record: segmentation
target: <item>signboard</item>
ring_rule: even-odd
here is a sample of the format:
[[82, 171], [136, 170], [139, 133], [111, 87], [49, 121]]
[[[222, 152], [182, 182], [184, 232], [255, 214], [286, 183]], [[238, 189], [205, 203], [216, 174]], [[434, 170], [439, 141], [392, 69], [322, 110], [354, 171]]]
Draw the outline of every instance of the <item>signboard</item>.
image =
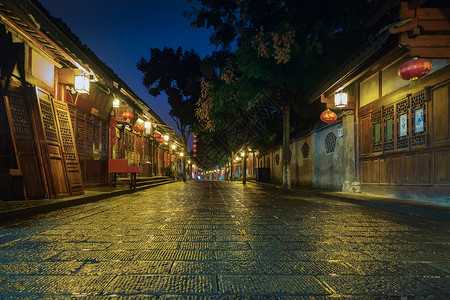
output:
[[407, 134], [407, 114], [402, 114], [401, 116], [400, 114], [399, 120], [400, 126], [400, 130], [399, 135], [400, 137], [408, 135]]
[[415, 132], [420, 132], [424, 131], [424, 108], [420, 108], [420, 109], [415, 110]]
[[342, 125], [338, 125], [337, 130], [337, 134], [338, 138], [342, 138], [344, 133], [344, 130]]

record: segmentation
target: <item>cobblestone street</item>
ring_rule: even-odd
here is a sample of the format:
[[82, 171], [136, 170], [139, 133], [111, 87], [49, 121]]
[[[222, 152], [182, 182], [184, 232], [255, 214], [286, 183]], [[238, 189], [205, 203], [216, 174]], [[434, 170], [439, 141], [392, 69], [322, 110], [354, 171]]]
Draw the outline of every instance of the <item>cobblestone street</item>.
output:
[[85, 297], [92, 299], [300, 299], [450, 299], [450, 227], [448, 222], [409, 216], [340, 201], [282, 192], [277, 189], [250, 183], [245, 186], [237, 182], [180, 182], [166, 185], [140, 192], [64, 209], [0, 228], [0, 299], [64, 299], [72, 297]]

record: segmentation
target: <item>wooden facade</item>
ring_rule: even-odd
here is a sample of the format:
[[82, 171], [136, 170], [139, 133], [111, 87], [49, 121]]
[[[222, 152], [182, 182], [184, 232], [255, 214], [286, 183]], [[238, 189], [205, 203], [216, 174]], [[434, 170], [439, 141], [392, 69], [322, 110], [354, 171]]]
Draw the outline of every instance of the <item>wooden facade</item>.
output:
[[[29, 0], [10, 1], [2, 0], [0, 4], [0, 67], [1, 71], [0, 88], [0, 198], [9, 200], [51, 198], [58, 198], [83, 194], [86, 187], [107, 185], [109, 181], [108, 170], [108, 161], [113, 158], [126, 159], [133, 165], [148, 165], [142, 176], [164, 175], [164, 153], [168, 152], [165, 145], [158, 145], [151, 136], [151, 130], [144, 132], [132, 127], [139, 119], [149, 121], [154, 125], [161, 124], [165, 126], [161, 119], [102, 62], [56, 19]], [[135, 117], [124, 121], [120, 112], [112, 110], [114, 99], [119, 99], [124, 110], [132, 112]], [[89, 91], [77, 89], [74, 78], [81, 75], [89, 79]], [[176, 134], [168, 128], [171, 137], [176, 140]], [[154, 172], [150, 172], [150, 165]]]

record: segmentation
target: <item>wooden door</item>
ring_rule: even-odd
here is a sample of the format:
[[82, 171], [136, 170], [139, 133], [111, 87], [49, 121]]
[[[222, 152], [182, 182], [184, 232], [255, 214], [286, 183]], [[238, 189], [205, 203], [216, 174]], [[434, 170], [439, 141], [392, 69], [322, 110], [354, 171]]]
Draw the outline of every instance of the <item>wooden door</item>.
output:
[[62, 145], [63, 153], [63, 157], [67, 174], [69, 189], [71, 195], [79, 195], [84, 193], [83, 188], [83, 184], [81, 172], [76, 149], [74, 136], [69, 112], [67, 104], [53, 99], [53, 103], [60, 136], [60, 142]]
[[62, 145], [60, 144], [59, 133], [57, 123], [54, 113], [50, 95], [44, 91], [36, 87], [37, 104], [39, 108], [40, 124], [42, 139], [41, 143], [49, 168], [49, 178], [50, 176], [49, 184], [52, 188], [53, 196], [57, 198], [66, 197], [70, 195], [68, 180], [64, 162]]
[[24, 183], [25, 197], [28, 199], [37, 199], [49, 196], [45, 183], [46, 181], [39, 157], [40, 153], [34, 142], [38, 140], [33, 129], [33, 125], [31, 111], [31, 101], [29, 89], [17, 87], [11, 87], [6, 96], [0, 101], [4, 101], [4, 105], [8, 119], [12, 139], [18, 166], [24, 178]]

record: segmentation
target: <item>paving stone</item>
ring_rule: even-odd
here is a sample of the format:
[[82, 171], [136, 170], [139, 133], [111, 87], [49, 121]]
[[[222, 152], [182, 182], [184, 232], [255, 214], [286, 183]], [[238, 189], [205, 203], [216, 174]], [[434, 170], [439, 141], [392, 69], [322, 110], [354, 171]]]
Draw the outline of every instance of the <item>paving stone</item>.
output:
[[3, 250], [1, 251], [0, 252], [0, 262], [19, 261], [40, 261], [52, 258], [58, 254], [58, 252], [54, 251], [49, 251], [27, 250]]
[[218, 276], [219, 282], [219, 292], [227, 294], [239, 294], [243, 293], [252, 294], [278, 294], [280, 293], [289, 294], [320, 295], [331, 294], [329, 290], [324, 287], [315, 277], [311, 276], [269, 276], [265, 275], [257, 276], [242, 276], [223, 275]]
[[427, 262], [440, 261], [444, 261], [448, 260], [448, 257], [443, 256], [439, 254], [427, 252], [417, 252], [395, 251], [366, 251], [367, 254], [372, 256], [377, 259], [383, 261], [389, 261], [393, 262], [397, 261], [406, 262]]
[[194, 261], [196, 262], [186, 261], [175, 261], [171, 271], [172, 274], [185, 274], [183, 275], [194, 274], [212, 275], [223, 274], [244, 274], [249, 275], [260, 274], [264, 274], [264, 271], [258, 263], [254, 261], [240, 261], [218, 262], [202, 262]]
[[293, 251], [294, 255], [300, 260], [313, 261], [321, 260], [322, 261], [347, 261], [351, 260], [366, 261], [374, 261], [374, 258], [364, 253], [356, 251], [341, 251], [337, 252], [333, 251]]
[[422, 263], [413, 263], [391, 262], [381, 262], [375, 261], [371, 262], [357, 261], [352, 262], [346, 262], [351, 266], [361, 275], [375, 275], [379, 276], [388, 275], [395, 275], [402, 274], [403, 276], [426, 275], [448, 275], [448, 273], [444, 271], [438, 269], [428, 264]]
[[133, 275], [127, 276], [117, 276], [105, 289], [104, 294], [125, 294], [148, 293], [146, 292], [155, 293], [188, 293], [210, 294], [214, 293], [213, 277], [207, 276], [192, 276], [170, 275], [143, 275], [141, 276]]
[[37, 293], [44, 294], [100, 294], [104, 287], [108, 285], [114, 277], [112, 276], [91, 276], [87, 277], [81, 276], [41, 276], [21, 276], [13, 278], [0, 286], [0, 294], [5, 293], [26, 293], [24, 292], [35, 294]]
[[117, 243], [111, 244], [108, 248], [108, 250], [174, 250], [179, 248], [180, 243], [178, 242], [156, 242], [150, 241], [152, 242], [133, 242]]
[[342, 274], [356, 274], [355, 270], [348, 266], [339, 262], [317, 261], [312, 262], [308, 261], [295, 261], [267, 262], [260, 262], [267, 274], [273, 274], [288, 275], [292, 274], [297, 275], [319, 275]]
[[78, 270], [77, 275], [110, 275], [133, 274], [168, 274], [173, 263], [170, 261], [104, 261], [100, 262], [89, 262], [85, 264]]
[[37, 275], [41, 274], [56, 275], [67, 275], [72, 274], [84, 263], [80, 262], [52, 262], [46, 261], [38, 262], [34, 261], [30, 262], [20, 262], [14, 261], [12, 262], [0, 262], [0, 274], [20, 274]]
[[336, 276], [319, 276], [320, 279], [333, 289], [336, 293], [344, 295], [386, 295], [402, 297], [403, 296], [423, 296], [432, 295], [434, 292], [432, 288], [412, 277], [402, 276], [363, 276], [341, 275]]
[[133, 259], [138, 260], [143, 260], [147, 261], [156, 260], [214, 260], [214, 253], [211, 251], [199, 251], [177, 250], [145, 250], [141, 251], [138, 251]]

